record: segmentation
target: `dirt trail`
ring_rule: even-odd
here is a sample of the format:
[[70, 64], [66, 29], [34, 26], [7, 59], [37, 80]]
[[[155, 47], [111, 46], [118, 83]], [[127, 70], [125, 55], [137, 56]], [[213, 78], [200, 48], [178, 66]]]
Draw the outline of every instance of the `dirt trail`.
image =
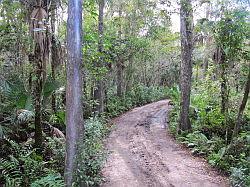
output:
[[174, 141], [166, 130], [167, 114], [169, 110], [168, 100], [164, 100], [147, 105], [142, 107], [136, 108], [129, 112], [128, 112], [113, 121], [116, 125], [114, 130], [110, 135], [107, 141], [107, 148], [111, 151], [107, 162], [102, 172], [106, 181], [101, 187], [186, 187], [224, 187], [229, 186], [227, 181], [223, 177], [219, 176], [217, 172], [207, 165], [207, 164], [203, 159], [193, 157], [188, 151], [184, 149]]

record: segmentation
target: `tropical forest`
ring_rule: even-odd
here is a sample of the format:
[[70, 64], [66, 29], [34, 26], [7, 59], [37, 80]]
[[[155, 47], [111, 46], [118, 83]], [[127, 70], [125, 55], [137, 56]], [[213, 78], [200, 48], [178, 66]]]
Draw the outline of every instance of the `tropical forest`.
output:
[[250, 0], [0, 0], [0, 187], [228, 187], [250, 187], [250, 106], [249, 102], [250, 82]]

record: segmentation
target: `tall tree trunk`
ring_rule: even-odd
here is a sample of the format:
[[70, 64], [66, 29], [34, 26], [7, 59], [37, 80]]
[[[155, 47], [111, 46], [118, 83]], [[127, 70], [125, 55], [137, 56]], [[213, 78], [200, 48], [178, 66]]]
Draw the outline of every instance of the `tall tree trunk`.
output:
[[36, 78], [34, 84], [34, 88], [33, 95], [34, 93], [35, 107], [34, 105], [35, 111], [35, 122], [34, 120], [35, 126], [35, 146], [37, 149], [39, 154], [40, 152], [41, 154], [42, 145], [43, 141], [42, 130], [41, 122], [42, 114], [41, 108], [42, 110], [42, 95], [44, 78], [45, 74], [44, 75], [45, 70], [44, 63], [41, 57], [41, 50], [39, 45], [37, 44], [36, 43], [34, 57], [35, 55], [34, 62], [34, 68], [36, 72], [35, 74]]
[[216, 60], [220, 67], [220, 78], [221, 84], [220, 82], [221, 92], [221, 113], [225, 115], [225, 116], [227, 115], [228, 107], [228, 91], [227, 74], [227, 67], [225, 54], [222, 48], [221, 47], [217, 47], [216, 54]]
[[68, 57], [67, 68], [67, 75], [66, 98], [66, 148], [65, 171], [65, 186], [72, 187], [73, 181], [73, 177], [76, 172], [77, 168], [77, 163], [76, 165], [77, 157], [78, 145], [83, 138], [84, 128], [83, 120], [82, 97], [82, 88], [83, 84], [82, 77], [82, 12], [83, 0], [69, 0], [68, 7], [67, 37], [67, 52]]
[[[105, 3], [104, 0], [99, 0], [99, 8], [98, 25], [98, 32], [99, 36], [98, 47], [98, 51], [101, 56], [100, 55], [99, 61], [97, 67], [102, 67], [104, 66], [103, 61], [104, 57], [103, 59], [103, 25], [104, 7]], [[94, 96], [95, 100], [99, 101], [98, 102], [98, 106], [97, 104], [95, 111], [98, 113], [100, 113], [104, 112], [104, 83], [103, 78], [101, 78], [96, 81], [96, 86], [97, 88], [95, 89]]]
[[[203, 79], [207, 78], [206, 77], [209, 64], [209, 46], [210, 42], [208, 41], [210, 40], [209, 37], [209, 32], [205, 32], [206, 36], [205, 41], [205, 51], [204, 49], [205, 53], [203, 63]], [[206, 7], [206, 20], [209, 21], [211, 12], [211, 4], [208, 0]]]
[[[123, 62], [121, 58], [119, 56], [118, 59], [116, 66], [117, 66], [117, 96], [121, 98], [123, 94], [123, 70], [124, 70], [123, 66]], [[119, 7], [119, 15], [120, 21], [119, 26], [118, 37], [121, 43], [122, 35], [122, 25], [121, 21], [122, 13], [122, 2]]]
[[[46, 78], [46, 63], [48, 59], [48, 51], [49, 47], [48, 34], [47, 26], [45, 22], [48, 18], [47, 1], [37, 0], [36, 2], [36, 6], [32, 7], [33, 10], [30, 15], [30, 33], [34, 40], [34, 60], [33, 64], [35, 72], [35, 79], [33, 89], [34, 102], [35, 118], [35, 147], [37, 148], [37, 152], [40, 154], [42, 150], [43, 141], [42, 130], [42, 123], [41, 125], [42, 117], [42, 105], [43, 97], [42, 99], [43, 86], [45, 82]], [[38, 29], [44, 31], [34, 31]]]
[[225, 115], [227, 115], [228, 107], [228, 87], [227, 80], [226, 65], [224, 61], [224, 59], [221, 63], [221, 113]]
[[117, 96], [121, 98], [123, 94], [123, 90], [122, 92], [123, 86], [123, 65], [121, 60], [119, 59], [117, 63]]
[[199, 69], [200, 65], [198, 65], [200, 64], [196, 65], [196, 72], [195, 76], [196, 88], [197, 89], [199, 82], [199, 77], [200, 79], [199, 74]]
[[[28, 82], [28, 85], [30, 93], [32, 93], [32, 80], [33, 70], [34, 69], [30, 70]], [[29, 54], [28, 57], [30, 66], [31, 64], [31, 67], [34, 62], [34, 57], [35, 59], [34, 54]]]
[[203, 63], [203, 79], [207, 78], [206, 77], [209, 64], [209, 60], [207, 54], [205, 54], [205, 57]]
[[[56, 78], [56, 64], [55, 66], [57, 59], [57, 50], [55, 34], [55, 28], [56, 10], [54, 9], [51, 14], [51, 29], [52, 33], [51, 42], [51, 73], [53, 82], [55, 82]], [[55, 91], [53, 91], [51, 98], [51, 107], [53, 112], [56, 113], [56, 98]]]
[[233, 137], [236, 137], [238, 134], [241, 128], [241, 122], [244, 111], [249, 97], [250, 85], [250, 65], [249, 67], [249, 71], [247, 81], [245, 88], [244, 94], [239, 110], [236, 123], [234, 129], [233, 133]]
[[193, 41], [193, 16], [191, 0], [181, 0], [180, 19], [181, 28], [180, 26], [181, 39], [181, 56], [182, 60], [181, 71], [181, 81], [180, 85], [181, 89], [181, 101], [180, 105], [181, 105], [179, 130], [184, 131], [191, 129], [191, 125], [189, 117], [190, 96], [191, 90], [192, 67], [192, 63]]

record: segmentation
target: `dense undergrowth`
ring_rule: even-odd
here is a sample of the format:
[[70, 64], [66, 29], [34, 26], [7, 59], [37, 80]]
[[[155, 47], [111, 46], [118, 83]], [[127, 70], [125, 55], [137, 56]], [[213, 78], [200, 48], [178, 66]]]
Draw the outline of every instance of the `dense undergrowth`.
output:
[[232, 186], [237, 186], [242, 187], [250, 185], [250, 142], [250, 125], [249, 106], [244, 116], [242, 123], [243, 128], [237, 138], [232, 139], [233, 128], [236, 121], [237, 109], [238, 104], [234, 102], [239, 100], [239, 94], [231, 93], [231, 99], [229, 115], [226, 121], [220, 110], [219, 88], [215, 81], [209, 83], [200, 85], [199, 89], [193, 88], [191, 97], [190, 116], [192, 127], [192, 131], [178, 134], [179, 113], [180, 109], [179, 102], [180, 93], [178, 87], [173, 88], [169, 93], [174, 104], [173, 110], [170, 114], [170, 130], [179, 142], [184, 144], [191, 149], [191, 152], [195, 155], [205, 157], [208, 161], [208, 163], [217, 168], [224, 173], [229, 175]]
[[139, 85], [127, 92], [122, 99], [118, 97], [111, 94], [108, 100], [107, 107], [107, 114], [109, 117], [113, 117], [118, 115], [136, 106], [140, 106], [151, 102], [160, 100], [167, 97], [167, 90], [169, 89], [162, 87], [147, 87], [140, 85]]
[[[44, 104], [45, 109], [43, 113], [44, 125], [44, 131], [43, 136], [44, 140], [43, 150], [42, 154], [37, 154], [33, 146], [34, 142], [33, 136], [34, 128], [33, 122], [34, 116], [31, 106], [30, 110], [21, 110], [13, 116], [18, 107], [25, 107], [20, 104], [19, 99], [11, 100], [16, 96], [5, 94], [5, 102], [4, 115], [7, 122], [1, 122], [0, 127], [1, 142], [0, 161], [0, 186], [11, 187], [24, 187], [28, 186], [35, 187], [41, 186], [56, 187], [64, 186], [63, 174], [64, 170], [65, 146], [65, 140], [61, 137], [56, 137], [51, 131], [52, 126], [61, 132], [65, 133], [65, 115], [64, 110], [59, 110], [56, 114], [52, 114], [50, 110], [46, 110], [46, 104]], [[81, 147], [80, 155], [77, 164], [79, 169], [75, 176], [77, 178], [75, 186], [79, 186], [80, 181], [84, 181], [89, 186], [96, 186], [102, 182], [100, 171], [105, 161], [107, 153], [102, 142], [109, 130], [108, 120], [112, 117], [116, 116], [134, 107], [165, 98], [167, 93], [166, 89], [158, 87], [144, 87], [139, 85], [130, 91], [121, 98], [116, 97], [113, 93], [109, 93], [107, 105], [107, 112], [103, 115], [99, 117], [89, 117], [85, 122], [85, 137]], [[26, 103], [26, 108], [28, 109], [28, 96], [24, 96]], [[13, 107], [8, 107], [10, 105]]]

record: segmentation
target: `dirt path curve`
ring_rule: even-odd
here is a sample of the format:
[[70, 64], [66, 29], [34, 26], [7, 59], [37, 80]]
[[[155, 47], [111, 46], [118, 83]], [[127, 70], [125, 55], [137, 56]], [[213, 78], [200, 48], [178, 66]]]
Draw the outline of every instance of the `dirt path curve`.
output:
[[206, 164], [206, 162], [200, 158], [193, 157], [188, 151], [183, 149], [174, 141], [166, 130], [167, 113], [169, 112], [168, 100], [164, 100], [141, 107], [136, 108], [115, 119], [114, 122], [116, 124], [115, 128], [107, 140], [107, 147], [110, 151], [110, 154], [106, 164], [102, 172], [106, 181], [101, 187], [186, 187], [224, 187], [228, 186], [227, 181]]

